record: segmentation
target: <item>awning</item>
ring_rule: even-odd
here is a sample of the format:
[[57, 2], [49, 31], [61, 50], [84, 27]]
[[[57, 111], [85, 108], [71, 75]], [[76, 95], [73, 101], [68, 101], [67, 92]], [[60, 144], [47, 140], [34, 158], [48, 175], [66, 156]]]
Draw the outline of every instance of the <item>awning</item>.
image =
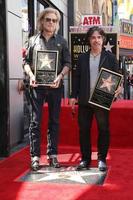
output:
[[133, 49], [121, 49], [120, 47], [119, 52], [120, 57], [121, 56], [132, 57], [133, 59]]

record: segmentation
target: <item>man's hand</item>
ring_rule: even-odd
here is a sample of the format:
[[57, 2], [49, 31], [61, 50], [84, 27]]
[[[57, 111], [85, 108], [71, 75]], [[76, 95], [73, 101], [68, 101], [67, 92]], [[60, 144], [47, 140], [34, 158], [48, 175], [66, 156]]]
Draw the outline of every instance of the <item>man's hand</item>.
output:
[[122, 91], [123, 87], [121, 86], [119, 86], [117, 90], [115, 92], [115, 97], [119, 96], [118, 95], [122, 93]]
[[29, 76], [30, 80], [30, 86], [35, 87], [39, 86], [36, 84], [35, 77], [31, 69], [29, 64], [25, 64], [24, 67], [24, 69], [27, 75]]
[[75, 107], [76, 102], [77, 104], [77, 99], [76, 98], [73, 98], [69, 99], [69, 105], [70, 103], [72, 110], [72, 114], [74, 118], [76, 112]]
[[72, 108], [72, 110], [75, 110], [75, 104], [77, 103], [77, 99], [75, 98], [71, 98], [70, 100], [69, 98], [69, 103]]
[[59, 74], [52, 84], [49, 86], [53, 88], [58, 88], [63, 77], [62, 78], [62, 74]]
[[36, 84], [35, 77], [33, 74], [30, 78], [30, 86], [35, 87], [39, 86]]

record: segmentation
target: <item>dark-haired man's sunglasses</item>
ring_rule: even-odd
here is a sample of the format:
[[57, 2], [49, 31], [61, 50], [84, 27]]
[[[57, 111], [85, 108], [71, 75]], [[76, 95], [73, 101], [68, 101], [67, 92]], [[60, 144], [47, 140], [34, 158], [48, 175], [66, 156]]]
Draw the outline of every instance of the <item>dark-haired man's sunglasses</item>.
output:
[[51, 22], [56, 23], [57, 21], [57, 19], [45, 18], [46, 23], [47, 22]]

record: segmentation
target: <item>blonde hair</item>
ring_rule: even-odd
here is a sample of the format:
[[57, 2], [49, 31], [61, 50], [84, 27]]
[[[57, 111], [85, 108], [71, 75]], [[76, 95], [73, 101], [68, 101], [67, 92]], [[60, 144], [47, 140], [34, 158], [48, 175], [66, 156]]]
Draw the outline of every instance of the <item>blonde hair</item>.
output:
[[42, 22], [45, 16], [49, 13], [54, 13], [56, 15], [57, 19], [56, 27], [55, 32], [56, 34], [58, 32], [59, 28], [59, 24], [61, 17], [59, 11], [53, 8], [49, 7], [45, 9], [39, 14], [37, 22], [37, 27], [38, 31], [42, 32], [43, 30], [43, 26]]

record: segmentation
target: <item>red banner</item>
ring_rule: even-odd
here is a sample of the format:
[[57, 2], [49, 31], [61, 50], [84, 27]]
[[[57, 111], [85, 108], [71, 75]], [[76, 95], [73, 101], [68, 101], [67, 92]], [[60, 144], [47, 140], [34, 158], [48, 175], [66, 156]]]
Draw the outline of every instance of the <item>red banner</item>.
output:
[[122, 35], [120, 35], [120, 48], [131, 49], [133, 49], [133, 37]]

